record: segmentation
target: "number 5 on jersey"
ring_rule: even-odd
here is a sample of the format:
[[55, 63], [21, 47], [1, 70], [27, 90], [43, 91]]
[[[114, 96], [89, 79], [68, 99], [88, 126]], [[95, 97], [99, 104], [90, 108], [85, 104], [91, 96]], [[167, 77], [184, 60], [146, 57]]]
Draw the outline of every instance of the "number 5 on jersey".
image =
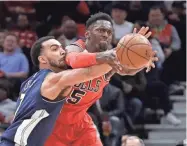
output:
[[70, 96], [67, 100], [68, 103], [73, 104], [77, 104], [82, 98], [86, 93], [85, 91], [77, 90], [73, 90], [70, 95]]

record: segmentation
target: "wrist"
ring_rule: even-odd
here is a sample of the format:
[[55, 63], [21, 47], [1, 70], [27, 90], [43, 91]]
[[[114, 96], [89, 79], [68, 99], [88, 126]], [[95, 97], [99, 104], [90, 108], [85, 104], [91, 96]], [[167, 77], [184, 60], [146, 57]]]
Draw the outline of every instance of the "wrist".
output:
[[104, 63], [103, 58], [104, 53], [102, 52], [98, 52], [100, 53], [95, 53], [95, 61], [99, 64], [100, 64]]
[[96, 62], [100, 64], [107, 63], [111, 58], [110, 57], [112, 56], [113, 50], [107, 50], [107, 51], [95, 53], [96, 55]]

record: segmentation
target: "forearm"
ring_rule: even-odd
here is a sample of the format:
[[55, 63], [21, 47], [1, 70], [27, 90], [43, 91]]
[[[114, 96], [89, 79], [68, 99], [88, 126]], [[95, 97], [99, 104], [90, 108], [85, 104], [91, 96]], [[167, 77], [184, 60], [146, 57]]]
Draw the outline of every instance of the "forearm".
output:
[[70, 86], [84, 82], [88, 81], [101, 76], [105, 74], [111, 70], [113, 68], [110, 65], [106, 64], [102, 64], [100, 65], [95, 65], [90, 67], [84, 68], [74, 69], [67, 71], [62, 72], [62, 76], [60, 77], [59, 81], [62, 87], [63, 86]]
[[66, 59], [66, 63], [73, 68], [82, 68], [92, 66], [97, 64], [96, 57], [96, 53], [91, 53], [83, 52], [77, 53], [79, 52], [72, 52], [68, 54], [67, 53]]
[[88, 67], [99, 64], [103, 64], [107, 62], [110, 62], [108, 61], [112, 59], [111, 58], [115, 59], [115, 55], [113, 51], [112, 52], [110, 51], [106, 51], [104, 52], [91, 53], [85, 52], [71, 52], [66, 55], [66, 63], [73, 68], [83, 68]]
[[41, 92], [43, 96], [52, 100], [56, 98], [62, 91], [62, 89], [65, 89], [66, 87], [73, 86], [76, 84], [80, 84], [80, 83], [95, 79], [96, 78], [101, 76], [108, 72], [112, 69], [108, 64], [100, 64], [102, 65], [97, 65], [90, 67], [86, 68], [72, 69], [64, 71], [57, 73], [50, 73], [45, 79], [43, 83], [41, 88]]

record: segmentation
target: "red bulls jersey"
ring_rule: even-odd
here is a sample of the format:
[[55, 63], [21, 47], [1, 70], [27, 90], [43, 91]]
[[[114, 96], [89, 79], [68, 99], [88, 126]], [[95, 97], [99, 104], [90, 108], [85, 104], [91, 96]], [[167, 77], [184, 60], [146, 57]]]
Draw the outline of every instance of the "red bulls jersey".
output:
[[[103, 88], [108, 84], [108, 80], [106, 80], [105, 75], [100, 77], [99, 77], [89, 81], [75, 85], [74, 86], [70, 94], [66, 99], [66, 102], [63, 107], [59, 116], [58, 121], [59, 122], [65, 124], [72, 124], [77, 122], [84, 118], [85, 115], [89, 107], [94, 103], [101, 97], [103, 92]], [[73, 44], [79, 46], [80, 48], [85, 49], [85, 42], [81, 40], [78, 40]]]

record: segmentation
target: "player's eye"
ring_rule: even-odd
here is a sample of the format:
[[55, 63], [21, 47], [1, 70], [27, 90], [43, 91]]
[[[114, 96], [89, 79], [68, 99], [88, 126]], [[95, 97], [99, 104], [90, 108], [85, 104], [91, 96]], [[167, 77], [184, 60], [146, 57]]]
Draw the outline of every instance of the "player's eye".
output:
[[108, 33], [107, 31], [108, 35], [112, 35], [112, 31], [108, 31]]
[[105, 32], [105, 30], [103, 29], [99, 29], [97, 30], [101, 33]]
[[50, 49], [53, 51], [57, 51], [59, 47], [55, 46]]

